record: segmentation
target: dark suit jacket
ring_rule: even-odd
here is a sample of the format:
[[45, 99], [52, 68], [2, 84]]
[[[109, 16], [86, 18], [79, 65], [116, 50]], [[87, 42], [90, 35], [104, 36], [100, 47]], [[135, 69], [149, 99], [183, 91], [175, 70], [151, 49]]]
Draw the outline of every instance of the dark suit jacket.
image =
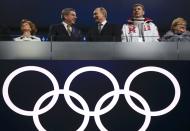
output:
[[99, 26], [94, 27], [91, 29], [89, 31], [87, 35], [87, 41], [106, 41], [104, 42], [109, 41], [107, 42], [114, 41], [121, 41], [121, 29], [115, 25], [107, 23], [106, 23], [100, 33], [99, 34], [98, 27]]
[[75, 27], [73, 25], [72, 28], [71, 36], [70, 37], [67, 31], [62, 23], [59, 24], [50, 26], [49, 33], [48, 38], [49, 36], [49, 40], [56, 41], [81, 41], [82, 39], [81, 31]]

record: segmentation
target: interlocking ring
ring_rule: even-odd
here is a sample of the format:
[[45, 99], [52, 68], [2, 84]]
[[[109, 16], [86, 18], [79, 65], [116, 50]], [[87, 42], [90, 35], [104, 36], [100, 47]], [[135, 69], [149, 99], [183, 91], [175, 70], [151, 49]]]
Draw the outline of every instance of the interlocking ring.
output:
[[47, 76], [51, 81], [53, 85], [55, 91], [58, 91], [59, 89], [59, 85], [56, 79], [53, 74], [50, 73], [50, 72], [43, 68], [35, 66], [24, 66], [26, 67], [22, 67], [18, 69], [17, 69], [10, 74], [9, 75], [6, 79], [3, 85], [3, 90], [2, 88], [3, 93], [3, 97], [5, 101], [5, 102], [9, 107], [11, 109], [17, 113], [21, 115], [29, 116], [33, 116], [35, 114], [39, 114], [39, 115], [44, 113], [46, 112], [54, 106], [57, 101], [57, 100], [59, 96], [58, 94], [54, 95], [52, 99], [49, 104], [40, 110], [36, 111], [37, 112], [32, 111], [28, 111], [21, 109], [13, 104], [9, 96], [8, 90], [9, 92], [9, 86], [14, 77], [15, 77], [19, 74], [23, 72], [30, 71], [34, 71], [39, 72]]
[[[169, 112], [176, 106], [179, 101], [181, 92], [180, 90], [180, 86], [177, 80], [171, 73], [164, 69], [157, 67], [145, 67], [141, 68], [133, 72], [127, 79], [125, 83], [124, 88], [125, 92], [129, 92], [130, 85], [134, 78], [140, 74], [144, 73], [145, 72], [156, 72], [160, 73], [164, 75], [170, 79], [174, 87], [175, 91], [174, 99], [173, 100], [169, 106], [164, 109], [163, 109], [159, 111], [153, 111], [151, 112], [151, 116], [158, 116], [163, 115]], [[125, 97], [130, 106], [137, 112], [144, 115], [146, 114], [146, 112], [137, 106], [135, 104], [130, 97], [131, 96], [127, 93], [125, 93]]]
[[[116, 79], [111, 73], [104, 69], [98, 67], [88, 66], [89, 67], [84, 67], [77, 70], [72, 73], [67, 79], [64, 86], [64, 89], [66, 92], [70, 90], [69, 89], [71, 83], [74, 79], [74, 78], [80, 74], [82, 74], [82, 73], [91, 71], [96, 72], [103, 74], [109, 78], [109, 79], [112, 83], [114, 88], [114, 91], [117, 92], [120, 90], [119, 87], [119, 85]], [[82, 110], [75, 105], [72, 101], [69, 95], [65, 94], [65, 99], [69, 106], [76, 112], [82, 115], [87, 114], [90, 116], [92, 116], [104, 114], [107, 112], [108, 112], [114, 107], [117, 102], [119, 98], [119, 94], [117, 93], [118, 94], [114, 94], [112, 101], [109, 104], [109, 105], [100, 111], [95, 112], [93, 111], [89, 111], [89, 112]], [[98, 106], [97, 104], [96, 106]]]
[[[176, 106], [179, 101], [181, 92], [180, 90], [180, 86], [177, 80], [171, 73], [166, 70], [162, 68], [150, 66], [141, 68], [133, 72], [127, 79], [124, 86], [124, 89], [120, 89], [117, 81], [115, 77], [108, 71], [102, 68], [94, 66], [89, 66], [80, 68], [76, 70], [72, 73], [70, 75], [65, 82], [63, 89], [59, 89], [58, 83], [56, 79], [50, 72], [43, 68], [35, 66], [26, 66], [15, 70], [7, 77], [3, 85], [3, 97], [8, 107], [18, 114], [26, 116], [32, 116], [34, 123], [36, 127], [39, 131], [47, 131], [41, 124], [38, 116], [50, 110], [54, 106], [57, 101], [60, 94], [63, 94], [67, 103], [71, 109], [79, 114], [84, 115], [84, 119], [82, 124], [76, 131], [84, 131], [88, 125], [90, 117], [93, 116], [98, 128], [102, 131], [108, 131], [104, 126], [101, 121], [100, 116], [111, 111], [118, 101], [120, 95], [124, 95], [126, 100], [129, 104], [132, 109], [141, 114], [145, 116], [145, 120], [141, 128], [139, 128], [139, 131], [145, 131], [148, 127], [150, 123], [152, 116], [158, 116], [163, 115], [171, 111]], [[41, 73], [47, 76], [51, 81], [53, 85], [54, 90], [48, 92], [38, 99], [32, 111], [28, 111], [21, 109], [14, 105], [10, 99], [8, 92], [9, 87], [10, 83], [14, 77], [21, 73], [27, 71], [36, 71]], [[129, 90], [131, 83], [135, 77], [142, 73], [148, 72], [156, 72], [160, 73], [164, 75], [170, 79], [174, 87], [175, 91], [175, 95], [173, 100], [169, 106], [159, 111], [151, 111], [149, 106], [145, 99], [138, 94], [134, 92]], [[101, 73], [102, 74], [109, 78], [113, 85], [114, 90], [109, 92], [100, 98], [97, 103], [95, 107], [94, 111], [90, 111], [88, 105], [84, 99], [78, 94], [70, 90], [69, 89], [72, 82], [77, 76], [85, 72], [89, 72], [89, 71]], [[74, 104], [70, 97], [71, 96], [78, 100], [82, 104], [83, 109], [81, 109]], [[41, 109], [40, 108], [43, 102], [51, 96], [54, 96], [48, 105]], [[144, 110], [139, 107], [132, 101], [131, 96], [137, 99], [143, 106]], [[113, 97], [112, 101], [108, 105], [102, 109], [101, 108], [103, 104], [108, 98]]]

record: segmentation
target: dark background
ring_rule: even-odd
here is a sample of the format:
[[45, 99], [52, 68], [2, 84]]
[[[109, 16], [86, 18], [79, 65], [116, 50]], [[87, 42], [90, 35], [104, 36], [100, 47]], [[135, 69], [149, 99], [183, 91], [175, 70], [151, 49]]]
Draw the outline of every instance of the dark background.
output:
[[36, 24], [39, 29], [39, 34], [47, 34], [49, 25], [61, 22], [60, 13], [63, 8], [70, 7], [75, 8], [77, 13], [78, 18], [77, 25], [84, 30], [89, 26], [93, 25], [94, 21], [92, 17], [92, 13], [95, 8], [99, 6], [102, 6], [106, 8], [108, 12], [108, 20], [112, 23], [116, 24], [121, 25], [126, 22], [126, 21], [131, 15], [131, 11], [133, 3], [141, 3], [145, 5], [146, 12], [146, 16], [152, 18], [154, 22], [158, 27], [161, 34], [165, 33], [165, 31], [169, 30], [172, 20], [177, 17], [183, 17], [189, 21], [190, 21], [190, 15], [188, 10], [190, 5], [190, 0], [0, 0], [0, 17], [1, 15], [0, 24], [2, 25], [6, 25], [11, 28], [12, 32], [18, 34], [18, 29], [20, 20], [24, 18], [30, 19]]
[[[190, 64], [188, 61], [17, 61], [6, 61], [0, 60], [1, 67], [0, 82], [1, 88], [4, 81], [11, 72], [18, 68], [31, 65], [43, 67], [52, 73], [56, 78], [59, 84], [60, 88], [63, 88], [66, 79], [71, 73], [79, 68], [86, 66], [96, 66], [104, 68], [113, 74], [117, 80], [122, 90], [126, 80], [131, 73], [140, 68], [146, 66], [155, 66], [163, 68], [172, 73], [177, 79], [180, 85], [181, 91], [181, 97], [179, 102], [173, 110], [162, 116], [152, 117], [149, 127], [147, 131], [185, 131], [190, 130], [189, 120], [190, 113], [189, 94], [190, 90], [189, 85], [190, 77], [190, 72], [189, 68]], [[169, 79], [162, 74], [151, 72], [144, 73], [136, 77], [132, 83], [130, 89], [140, 95], [146, 100], [153, 111], [159, 110], [165, 108], [173, 100], [174, 94], [174, 89]], [[14, 78], [10, 85], [9, 93], [12, 101], [19, 107], [26, 110], [32, 110], [35, 103], [42, 95], [53, 89], [52, 84], [46, 76], [36, 72], [25, 72]], [[75, 78], [72, 83], [70, 89], [83, 97], [89, 105], [90, 110], [93, 110], [96, 103], [103, 95], [114, 89], [111, 83], [105, 76], [95, 72], [88, 72], [80, 75]], [[122, 95], [121, 95], [115, 107], [109, 112], [101, 116], [102, 124], [110, 131], [137, 131], [142, 125], [144, 121], [144, 116], [134, 111], [127, 103]], [[78, 114], [71, 109], [66, 103], [63, 95], [60, 95], [59, 99], [54, 107], [49, 111], [41, 115], [40, 116], [40, 120], [43, 126], [49, 131], [74, 131], [82, 124], [83, 116]], [[36, 129], [31, 117], [22, 116], [10, 110], [4, 101], [2, 95], [0, 95], [0, 113], [1, 131], [10, 131], [14, 130], [21, 131], [35, 131]], [[92, 116], [88, 125], [85, 131], [99, 131]], [[77, 100], [73, 99], [74, 102], [80, 106]], [[142, 106], [133, 98], [136, 104]]]

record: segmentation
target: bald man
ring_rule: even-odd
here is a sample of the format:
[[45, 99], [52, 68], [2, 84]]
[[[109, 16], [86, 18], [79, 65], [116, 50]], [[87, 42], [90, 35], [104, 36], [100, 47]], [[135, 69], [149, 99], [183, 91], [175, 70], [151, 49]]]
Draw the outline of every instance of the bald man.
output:
[[96, 25], [96, 26], [90, 29], [87, 35], [87, 40], [90, 41], [99, 41], [97, 42], [106, 41], [104, 42], [109, 41], [107, 42], [114, 41], [121, 41], [120, 34], [121, 36], [121, 29], [119, 29], [116, 25], [110, 24], [107, 20], [107, 13], [106, 9], [102, 7], [100, 7], [96, 8], [93, 12], [93, 18], [95, 19]]

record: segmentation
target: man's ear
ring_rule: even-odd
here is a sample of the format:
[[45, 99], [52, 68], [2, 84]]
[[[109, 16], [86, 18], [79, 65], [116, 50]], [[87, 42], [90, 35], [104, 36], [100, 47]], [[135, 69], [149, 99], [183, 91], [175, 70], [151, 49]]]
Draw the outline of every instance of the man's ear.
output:
[[67, 16], [65, 15], [61, 15], [61, 19], [64, 20], [65, 20]]

